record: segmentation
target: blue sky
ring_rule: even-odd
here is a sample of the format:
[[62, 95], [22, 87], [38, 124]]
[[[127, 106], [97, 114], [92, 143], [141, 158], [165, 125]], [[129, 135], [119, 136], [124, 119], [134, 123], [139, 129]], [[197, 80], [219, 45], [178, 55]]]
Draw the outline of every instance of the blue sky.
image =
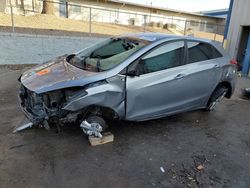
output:
[[150, 5], [152, 1], [152, 5], [155, 6], [173, 9], [192, 12], [197, 12], [207, 10], [221, 9], [228, 8], [229, 6], [230, 0], [121, 0], [124, 1]]

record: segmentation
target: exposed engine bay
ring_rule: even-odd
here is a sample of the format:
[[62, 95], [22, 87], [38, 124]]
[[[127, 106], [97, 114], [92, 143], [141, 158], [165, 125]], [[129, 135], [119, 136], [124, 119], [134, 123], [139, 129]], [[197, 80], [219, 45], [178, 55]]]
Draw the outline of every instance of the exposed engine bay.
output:
[[58, 90], [40, 94], [38, 94], [29, 90], [23, 86], [21, 86], [20, 94], [19, 95], [21, 100], [21, 104], [27, 116], [31, 119], [33, 123], [37, 124], [41, 123], [45, 120], [48, 120], [53, 117], [56, 118], [61, 118], [67, 115], [69, 113], [68, 112], [62, 109], [62, 108], [66, 101], [68, 101], [74, 94], [74, 89], [70, 90]]

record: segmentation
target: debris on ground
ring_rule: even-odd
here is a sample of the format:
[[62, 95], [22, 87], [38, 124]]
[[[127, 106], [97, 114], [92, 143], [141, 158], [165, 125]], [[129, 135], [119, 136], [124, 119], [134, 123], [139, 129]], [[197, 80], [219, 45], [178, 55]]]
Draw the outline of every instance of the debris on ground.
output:
[[[176, 185], [179, 187], [190, 187], [194, 188], [203, 187], [216, 187], [226, 185], [228, 181], [227, 179], [222, 179], [219, 174], [211, 168], [211, 164], [213, 159], [214, 154], [207, 156], [203, 154], [198, 154], [196, 153], [192, 155], [192, 160], [186, 163], [176, 164], [172, 164], [168, 170], [166, 172], [167, 183], [164, 184], [171, 185]], [[209, 160], [206, 158], [209, 157]], [[170, 186], [166, 186], [164, 187], [168, 187]]]
[[250, 99], [250, 87], [248, 88], [244, 88], [242, 91], [242, 97], [245, 99]]
[[199, 165], [198, 164], [197, 169], [201, 171], [202, 169], [203, 171], [204, 167], [203, 165]]
[[160, 167], [161, 172], [164, 173], [165, 173], [165, 171], [163, 167]]

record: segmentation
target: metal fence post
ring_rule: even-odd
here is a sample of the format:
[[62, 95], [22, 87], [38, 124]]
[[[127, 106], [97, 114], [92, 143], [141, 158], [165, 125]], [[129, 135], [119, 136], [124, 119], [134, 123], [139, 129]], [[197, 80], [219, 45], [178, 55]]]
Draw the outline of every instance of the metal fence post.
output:
[[185, 20], [184, 31], [184, 35], [186, 35], [187, 25], [187, 20]]
[[147, 15], [144, 15], [144, 33], [146, 30], [146, 21]]
[[68, 6], [68, 2], [65, 2], [65, 17], [68, 18], [69, 18]]
[[91, 11], [92, 13], [92, 8], [90, 6], [89, 15], [89, 32], [91, 36], [91, 27], [92, 17], [91, 19], [92, 14]]
[[25, 7], [24, 2], [25, 1], [21, 0], [21, 8], [23, 11], [24, 16], [25, 14]]
[[14, 20], [13, 9], [12, 5], [11, 0], [10, 1], [11, 17], [12, 27], [12, 31], [14, 34], [15, 30], [14, 25]]
[[214, 33], [214, 41], [216, 41], [216, 33]]
[[216, 41], [217, 34], [218, 30], [218, 25], [216, 25], [216, 31], [214, 31], [214, 41]]
[[32, 0], [32, 11], [35, 12], [35, 6], [34, 3], [35, 5], [34, 0]]

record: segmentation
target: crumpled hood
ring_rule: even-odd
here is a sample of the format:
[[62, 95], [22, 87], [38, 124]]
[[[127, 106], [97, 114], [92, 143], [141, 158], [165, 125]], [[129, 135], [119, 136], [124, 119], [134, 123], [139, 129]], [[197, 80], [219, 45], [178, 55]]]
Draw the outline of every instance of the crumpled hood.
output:
[[23, 85], [30, 90], [37, 93], [41, 93], [55, 90], [70, 87], [79, 86], [83, 86], [89, 83], [96, 81], [101, 80], [100, 75], [103, 75], [103, 73], [85, 71], [74, 66], [66, 62], [65, 56], [57, 59], [44, 64], [38, 65], [23, 73], [20, 80]]

